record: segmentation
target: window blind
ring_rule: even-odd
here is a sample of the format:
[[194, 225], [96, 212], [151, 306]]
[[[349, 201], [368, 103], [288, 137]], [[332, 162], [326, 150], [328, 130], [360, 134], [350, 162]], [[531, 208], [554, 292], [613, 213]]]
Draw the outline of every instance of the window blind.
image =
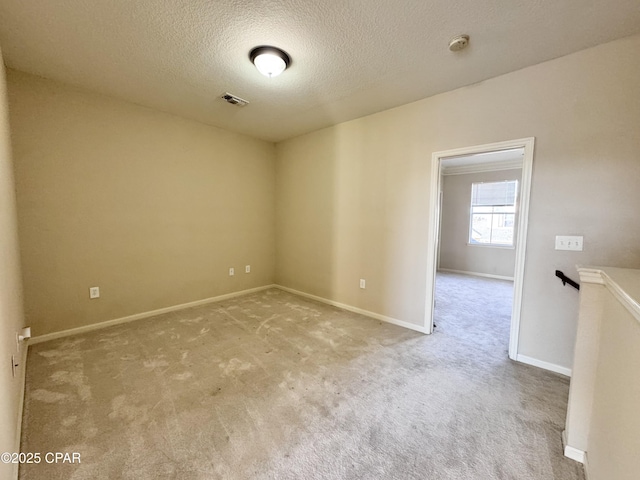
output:
[[485, 183], [473, 183], [472, 188], [472, 198], [471, 200], [472, 206], [511, 206], [515, 204], [517, 189], [517, 180], [509, 181]]

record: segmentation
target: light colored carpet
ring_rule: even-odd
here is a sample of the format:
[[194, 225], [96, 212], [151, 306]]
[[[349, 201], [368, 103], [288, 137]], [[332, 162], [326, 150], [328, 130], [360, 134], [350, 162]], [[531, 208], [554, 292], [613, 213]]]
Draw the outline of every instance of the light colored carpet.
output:
[[[450, 313], [439, 316], [436, 334], [427, 336], [311, 301], [275, 289], [31, 347], [29, 351], [22, 445], [23, 452], [81, 452], [81, 465], [23, 465], [20, 479], [478, 479], [583, 479], [581, 465], [562, 457], [561, 437], [568, 391], [567, 378], [507, 360], [508, 314], [497, 303], [488, 308], [481, 302], [470, 300], [464, 289], [508, 293], [509, 284], [446, 274], [438, 279], [438, 309]], [[456, 305], [456, 314], [446, 306]]]

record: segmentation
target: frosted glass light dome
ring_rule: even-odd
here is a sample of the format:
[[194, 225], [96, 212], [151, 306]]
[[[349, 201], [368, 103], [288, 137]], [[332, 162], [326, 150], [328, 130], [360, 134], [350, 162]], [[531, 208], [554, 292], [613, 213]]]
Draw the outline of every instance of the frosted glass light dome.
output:
[[279, 75], [290, 65], [290, 57], [283, 51], [275, 47], [261, 46], [253, 49], [250, 53], [250, 58], [260, 73], [271, 78]]
[[282, 73], [285, 69], [286, 65], [283, 59], [273, 54], [266, 53], [257, 56], [254, 60], [254, 63], [259, 72], [266, 76], [270, 77], [274, 77]]

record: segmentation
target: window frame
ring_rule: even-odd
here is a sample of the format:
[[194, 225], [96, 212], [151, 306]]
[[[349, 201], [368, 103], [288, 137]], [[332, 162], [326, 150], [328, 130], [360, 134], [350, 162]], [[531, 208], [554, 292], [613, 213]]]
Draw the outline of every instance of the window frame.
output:
[[[468, 236], [467, 245], [472, 246], [508, 249], [515, 249], [516, 243], [516, 232], [518, 207], [519, 179], [512, 179], [510, 180], [486, 181], [476, 182], [472, 182], [469, 206]], [[496, 183], [515, 183], [514, 197], [513, 204], [474, 205], [474, 186], [481, 184], [494, 184]], [[488, 243], [477, 242], [472, 238], [473, 228], [474, 208], [492, 208], [492, 213], [483, 213], [491, 216], [490, 239]], [[511, 244], [499, 243], [492, 243], [492, 238], [494, 230], [494, 218], [498, 215], [513, 215], [513, 224], [512, 229]], [[513, 207], [513, 212], [495, 212], [495, 208], [503, 208], [505, 207]]]

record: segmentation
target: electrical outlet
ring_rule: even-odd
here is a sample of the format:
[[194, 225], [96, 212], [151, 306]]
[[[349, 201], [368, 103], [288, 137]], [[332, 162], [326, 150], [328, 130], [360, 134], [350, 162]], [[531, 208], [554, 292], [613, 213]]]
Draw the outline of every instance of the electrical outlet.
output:
[[99, 287], [90, 287], [89, 290], [90, 295], [90, 299], [95, 299], [100, 297], [100, 294]]
[[583, 251], [583, 236], [555, 236], [555, 250], [579, 251]]
[[235, 275], [235, 271], [233, 267], [232, 267], [230, 268], [229, 269], [229, 276], [233, 276]]
[[247, 274], [251, 272], [251, 267], [250, 265], [246, 265], [245, 268], [245, 273], [247, 273]]
[[360, 279], [359, 285], [360, 289], [365, 289], [366, 287], [366, 280], [364, 279]]

